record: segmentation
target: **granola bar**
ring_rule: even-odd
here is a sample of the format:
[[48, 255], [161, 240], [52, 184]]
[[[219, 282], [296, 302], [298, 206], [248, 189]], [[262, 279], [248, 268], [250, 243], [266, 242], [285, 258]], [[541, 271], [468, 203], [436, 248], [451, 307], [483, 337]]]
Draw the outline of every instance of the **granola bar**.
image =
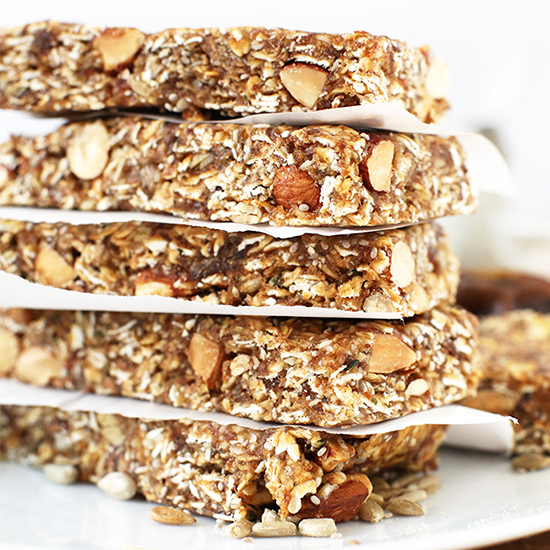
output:
[[404, 229], [328, 237], [309, 233], [289, 239], [278, 239], [262, 233], [235, 233], [198, 227], [139, 222], [85, 225], [54, 224], [0, 221], [0, 269], [31, 281], [82, 292], [124, 295], [159, 295], [212, 303], [249, 306], [298, 305], [377, 313], [395, 312], [407, 316], [426, 311], [442, 302], [453, 300], [458, 280], [457, 259], [451, 252], [444, 231], [436, 224], [422, 224]]
[[429, 135], [412, 135], [378, 132], [361, 133], [343, 126], [311, 126], [305, 127], [194, 123], [179, 124], [133, 117], [108, 119], [104, 121], [70, 123], [50, 135], [33, 139], [17, 137], [0, 146], [0, 204], [90, 210], [131, 210], [161, 212], [199, 219], [283, 225], [310, 225], [371, 226], [422, 221], [453, 214], [471, 213], [476, 203], [468, 180], [462, 149], [455, 139]]
[[475, 348], [476, 325], [474, 316], [461, 309], [445, 306], [404, 322], [282, 318], [17, 310], [0, 312], [0, 375], [37, 385], [153, 400], [179, 407], [220, 411], [257, 420], [324, 426], [368, 424], [451, 403], [475, 392], [478, 378], [472, 366]]
[[438, 449], [446, 429], [440, 426], [414, 426], [400, 431], [362, 437], [334, 435], [302, 428], [284, 427], [259, 430], [232, 425], [224, 426], [212, 422], [179, 420], [158, 421], [84, 412], [71, 412], [42, 407], [2, 406], [0, 410], [0, 458], [39, 467], [49, 464], [70, 464], [77, 467], [80, 480], [97, 483], [108, 473], [116, 471], [130, 475], [143, 495], [149, 500], [177, 506], [204, 515], [222, 514], [238, 519], [259, 517], [264, 508], [276, 506], [281, 517], [333, 517], [337, 522], [353, 518], [372, 489], [368, 475], [392, 468], [403, 468], [417, 472], [435, 467]]
[[361, 32], [339, 35], [247, 27], [228, 29], [173, 29], [147, 35], [135, 29], [121, 28], [108, 29], [49, 21], [31, 24], [0, 33], [0, 107], [46, 112], [99, 110], [114, 107], [147, 107], [185, 113], [189, 108], [216, 111], [224, 115], [236, 116], [251, 113], [316, 110], [353, 105], [387, 102], [401, 106], [426, 122], [437, 121], [448, 106], [443, 96], [446, 92], [446, 75], [440, 63], [434, 62], [427, 47], [411, 48], [402, 42]]
[[550, 315], [536, 312], [532, 310], [517, 310], [498, 315], [492, 315], [480, 319], [480, 336], [479, 347], [481, 378], [478, 396], [469, 398], [465, 401], [466, 405], [502, 414], [510, 415], [518, 419], [519, 423], [515, 427], [515, 452], [519, 454], [535, 452], [550, 453]]

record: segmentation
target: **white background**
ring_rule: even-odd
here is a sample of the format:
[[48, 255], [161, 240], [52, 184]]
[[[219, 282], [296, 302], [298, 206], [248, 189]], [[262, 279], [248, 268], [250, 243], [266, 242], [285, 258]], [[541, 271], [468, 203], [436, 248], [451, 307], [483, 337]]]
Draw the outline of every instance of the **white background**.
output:
[[[435, 53], [446, 61], [450, 69], [452, 86], [450, 94], [452, 109], [447, 118], [447, 127], [459, 130], [490, 130], [509, 162], [516, 181], [516, 196], [512, 199], [483, 196], [479, 215], [450, 223], [456, 248], [464, 263], [489, 266], [498, 264], [514, 268], [522, 268], [550, 276], [550, 183], [547, 136], [550, 125], [549, 93], [550, 87], [550, 35], [548, 31], [549, 11], [546, 3], [539, 0], [513, 1], [463, 0], [457, 3], [438, 0], [419, 0], [301, 1], [297, 0], [251, 1], [207, 0], [191, 2], [184, 0], [92, 0], [88, 2], [53, 0], [1, 0], [0, 26], [8, 27], [45, 19], [105, 25], [135, 26], [149, 32], [175, 26], [184, 27], [258, 25], [317, 31], [341, 32], [362, 30], [403, 40], [413, 45], [429, 44]], [[4, 113], [0, 113], [0, 139], [25, 130]]]

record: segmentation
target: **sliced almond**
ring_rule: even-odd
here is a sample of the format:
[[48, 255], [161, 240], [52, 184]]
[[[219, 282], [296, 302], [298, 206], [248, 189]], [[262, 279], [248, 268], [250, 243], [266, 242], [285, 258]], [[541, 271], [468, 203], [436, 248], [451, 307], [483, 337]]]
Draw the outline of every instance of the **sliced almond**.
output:
[[151, 519], [160, 523], [172, 525], [188, 525], [196, 523], [196, 519], [187, 511], [172, 507], [166, 506], [156, 506], [150, 510], [149, 515]]
[[45, 244], [38, 253], [35, 262], [35, 267], [37, 271], [46, 283], [58, 287], [64, 287], [76, 278], [77, 274], [73, 267], [56, 251]]
[[9, 373], [14, 366], [19, 353], [20, 347], [19, 339], [16, 335], [9, 331], [4, 329], [0, 329], [0, 374], [4, 375]]
[[199, 333], [194, 333], [189, 344], [188, 355], [188, 360], [196, 374], [202, 378], [210, 390], [218, 390], [221, 384], [221, 368], [224, 357], [224, 347], [219, 343], [214, 342]]
[[315, 104], [325, 85], [328, 75], [328, 71], [315, 65], [297, 62], [287, 65], [281, 69], [279, 75], [283, 85], [296, 101], [311, 109]]
[[363, 179], [368, 183], [377, 191], [386, 191], [390, 190], [392, 178], [392, 171], [394, 155], [394, 143], [388, 140], [385, 140], [380, 142], [375, 146], [366, 160], [362, 161], [360, 168]]
[[107, 164], [109, 156], [110, 146], [110, 140], [108, 132], [102, 121], [97, 121], [86, 125], [72, 137], [67, 148], [67, 156], [69, 168], [74, 175], [80, 179], [85, 180], [93, 179], [101, 175]]
[[101, 34], [93, 40], [93, 47], [100, 53], [103, 63], [103, 67], [106, 72], [114, 72], [130, 65], [139, 51], [145, 40], [145, 34], [136, 29], [128, 28], [107, 28]]
[[45, 348], [36, 346], [29, 348], [22, 352], [17, 359], [15, 366], [15, 373], [19, 380], [39, 386], [43, 386], [48, 384], [52, 378], [59, 376], [63, 367], [57, 357], [55, 357], [51, 351]]
[[404, 288], [416, 281], [416, 265], [414, 257], [408, 245], [402, 241], [398, 241], [394, 247], [393, 246], [390, 270], [393, 280], [399, 288]]
[[368, 371], [376, 373], [390, 373], [399, 370], [410, 368], [417, 361], [415, 351], [396, 337], [389, 334], [377, 334], [374, 338], [368, 364]]
[[295, 206], [307, 205], [307, 210], [314, 210], [318, 207], [320, 198], [320, 187], [307, 172], [294, 166], [286, 166], [278, 169], [273, 180], [273, 195], [277, 204], [289, 209]]

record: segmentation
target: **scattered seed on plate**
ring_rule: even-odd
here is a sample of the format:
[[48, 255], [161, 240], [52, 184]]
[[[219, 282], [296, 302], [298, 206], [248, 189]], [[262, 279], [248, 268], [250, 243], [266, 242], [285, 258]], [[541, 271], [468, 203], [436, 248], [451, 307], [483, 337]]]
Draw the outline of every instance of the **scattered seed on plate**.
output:
[[135, 496], [137, 489], [136, 484], [132, 477], [126, 473], [122, 472], [111, 472], [106, 475], [97, 483], [98, 487], [110, 497], [121, 500], [129, 500]]
[[518, 471], [533, 471], [542, 469], [550, 466], [550, 457], [542, 454], [536, 453], [528, 453], [519, 455], [514, 458], [511, 463], [513, 468]]
[[149, 515], [152, 519], [160, 523], [172, 525], [187, 525], [195, 523], [196, 519], [187, 511], [172, 507], [164, 506], [157, 506], [150, 510]]
[[79, 473], [77, 467], [73, 465], [47, 464], [42, 468], [47, 478], [57, 483], [62, 484], [71, 484], [75, 482], [78, 478]]
[[401, 515], [406, 516], [420, 516], [424, 514], [422, 507], [418, 504], [414, 502], [407, 500], [403, 498], [397, 498], [392, 500], [387, 504], [386, 509], [393, 514]]
[[328, 537], [334, 534], [337, 530], [335, 522], [332, 518], [312, 518], [310, 519], [302, 519], [298, 525], [298, 529], [301, 535], [312, 537]]
[[223, 527], [223, 531], [228, 535], [234, 538], [243, 539], [249, 536], [252, 532], [253, 523], [245, 519], [242, 519], [230, 524]]
[[382, 507], [376, 502], [370, 498], [368, 498], [361, 507], [359, 511], [359, 516], [362, 520], [367, 521], [372, 523], [376, 523], [385, 517], [385, 513]]

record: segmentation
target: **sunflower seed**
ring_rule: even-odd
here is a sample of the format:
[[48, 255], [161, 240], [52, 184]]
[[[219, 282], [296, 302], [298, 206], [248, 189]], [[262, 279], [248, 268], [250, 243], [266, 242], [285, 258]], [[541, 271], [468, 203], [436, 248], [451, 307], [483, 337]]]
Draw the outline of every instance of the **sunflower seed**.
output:
[[132, 477], [126, 473], [122, 472], [110, 472], [99, 481], [97, 485], [103, 491], [110, 497], [121, 500], [128, 500], [134, 497], [137, 491], [136, 484]]
[[388, 503], [386, 509], [390, 512], [394, 514], [406, 516], [420, 516], [424, 514], [422, 507], [418, 504], [414, 502], [407, 500], [403, 498], [396, 498]]
[[359, 511], [359, 516], [362, 520], [373, 523], [377, 523], [379, 521], [384, 518], [385, 514], [383, 508], [376, 502], [370, 498], [368, 498], [361, 507]]
[[226, 534], [234, 538], [241, 539], [249, 536], [252, 532], [253, 524], [249, 521], [245, 519], [240, 520], [225, 526], [223, 530]]
[[174, 525], [187, 525], [195, 523], [196, 519], [187, 511], [172, 507], [164, 506], [157, 506], [150, 510], [149, 515], [152, 519], [160, 523]]
[[79, 473], [77, 467], [72, 465], [46, 464], [43, 469], [46, 476], [50, 480], [60, 484], [71, 484], [75, 482], [78, 478]]
[[512, 466], [515, 470], [522, 471], [530, 471], [539, 470], [550, 466], [550, 457], [542, 454], [534, 453], [526, 453], [528, 454], [517, 455], [512, 461]]
[[313, 518], [311, 519], [304, 519], [298, 524], [298, 528], [301, 535], [312, 537], [328, 537], [337, 532], [336, 525], [333, 519], [329, 518]]
[[252, 530], [253, 534], [259, 537], [276, 537], [295, 536], [297, 532], [296, 525], [293, 523], [286, 521], [277, 521], [273, 522], [259, 522], [253, 525]]

